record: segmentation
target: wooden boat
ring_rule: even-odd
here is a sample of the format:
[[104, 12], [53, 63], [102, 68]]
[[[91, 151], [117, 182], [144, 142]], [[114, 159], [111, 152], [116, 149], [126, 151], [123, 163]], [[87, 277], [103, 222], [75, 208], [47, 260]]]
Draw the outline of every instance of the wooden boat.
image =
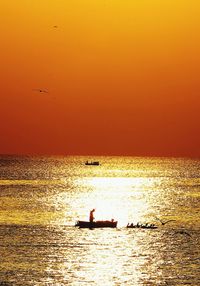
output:
[[150, 229], [157, 229], [158, 227], [156, 225], [152, 224], [139, 224], [133, 225], [135, 224], [131, 224], [129, 225], [128, 223], [127, 228], [135, 228]]
[[85, 165], [90, 165], [99, 166], [100, 165], [99, 161], [90, 161], [92, 162], [87, 161], [86, 160]]
[[117, 221], [112, 220], [110, 221], [107, 220], [103, 221], [96, 221], [92, 222], [86, 221], [77, 221], [75, 225], [75, 227], [84, 228], [92, 228], [90, 229], [95, 228], [116, 228], [117, 224]]

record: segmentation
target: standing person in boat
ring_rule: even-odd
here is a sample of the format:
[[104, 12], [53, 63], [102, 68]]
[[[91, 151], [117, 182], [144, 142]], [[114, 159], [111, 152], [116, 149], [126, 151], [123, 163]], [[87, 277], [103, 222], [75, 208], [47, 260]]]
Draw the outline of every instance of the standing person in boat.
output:
[[90, 215], [89, 220], [91, 223], [94, 221], [94, 217], [93, 213], [95, 212], [95, 209], [94, 209], [90, 211]]

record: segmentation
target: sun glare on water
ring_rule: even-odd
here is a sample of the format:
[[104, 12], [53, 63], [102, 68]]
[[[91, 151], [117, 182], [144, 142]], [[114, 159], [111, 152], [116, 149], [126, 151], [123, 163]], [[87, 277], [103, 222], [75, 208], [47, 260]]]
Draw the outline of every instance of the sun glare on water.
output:
[[108, 220], [113, 219], [118, 221], [118, 225], [126, 225], [128, 221], [132, 221], [137, 222], [142, 220], [148, 209], [148, 204], [145, 199], [143, 191], [147, 186], [147, 180], [143, 178], [127, 178], [121, 177], [115, 178], [111, 177], [101, 177], [96, 178], [85, 178], [82, 184], [86, 186], [88, 192], [86, 197], [82, 198], [82, 202], [84, 205], [85, 212], [89, 212], [89, 210], [95, 208], [95, 220]]

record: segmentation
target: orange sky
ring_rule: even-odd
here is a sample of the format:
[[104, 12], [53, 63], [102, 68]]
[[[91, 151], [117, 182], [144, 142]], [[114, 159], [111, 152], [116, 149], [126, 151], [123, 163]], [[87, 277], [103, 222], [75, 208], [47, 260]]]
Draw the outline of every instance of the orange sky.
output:
[[[55, 0], [0, 0], [0, 67], [1, 89], [0, 120], [1, 124], [0, 153], [30, 154], [101, 155], [173, 156], [200, 157], [199, 113], [200, 109], [200, 0]], [[50, 93], [39, 93], [33, 89], [46, 89]]]

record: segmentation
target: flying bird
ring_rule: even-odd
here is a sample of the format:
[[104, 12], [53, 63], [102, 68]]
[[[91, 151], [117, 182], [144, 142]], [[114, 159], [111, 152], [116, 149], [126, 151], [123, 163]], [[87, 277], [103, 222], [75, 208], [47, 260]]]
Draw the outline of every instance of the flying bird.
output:
[[48, 91], [44, 89], [34, 89], [32, 90], [38, 92], [43, 93], [48, 93]]
[[160, 221], [161, 224], [164, 225], [170, 222], [174, 221], [176, 220], [169, 220], [165, 221], [165, 222], [160, 219], [156, 217], [156, 220]]

